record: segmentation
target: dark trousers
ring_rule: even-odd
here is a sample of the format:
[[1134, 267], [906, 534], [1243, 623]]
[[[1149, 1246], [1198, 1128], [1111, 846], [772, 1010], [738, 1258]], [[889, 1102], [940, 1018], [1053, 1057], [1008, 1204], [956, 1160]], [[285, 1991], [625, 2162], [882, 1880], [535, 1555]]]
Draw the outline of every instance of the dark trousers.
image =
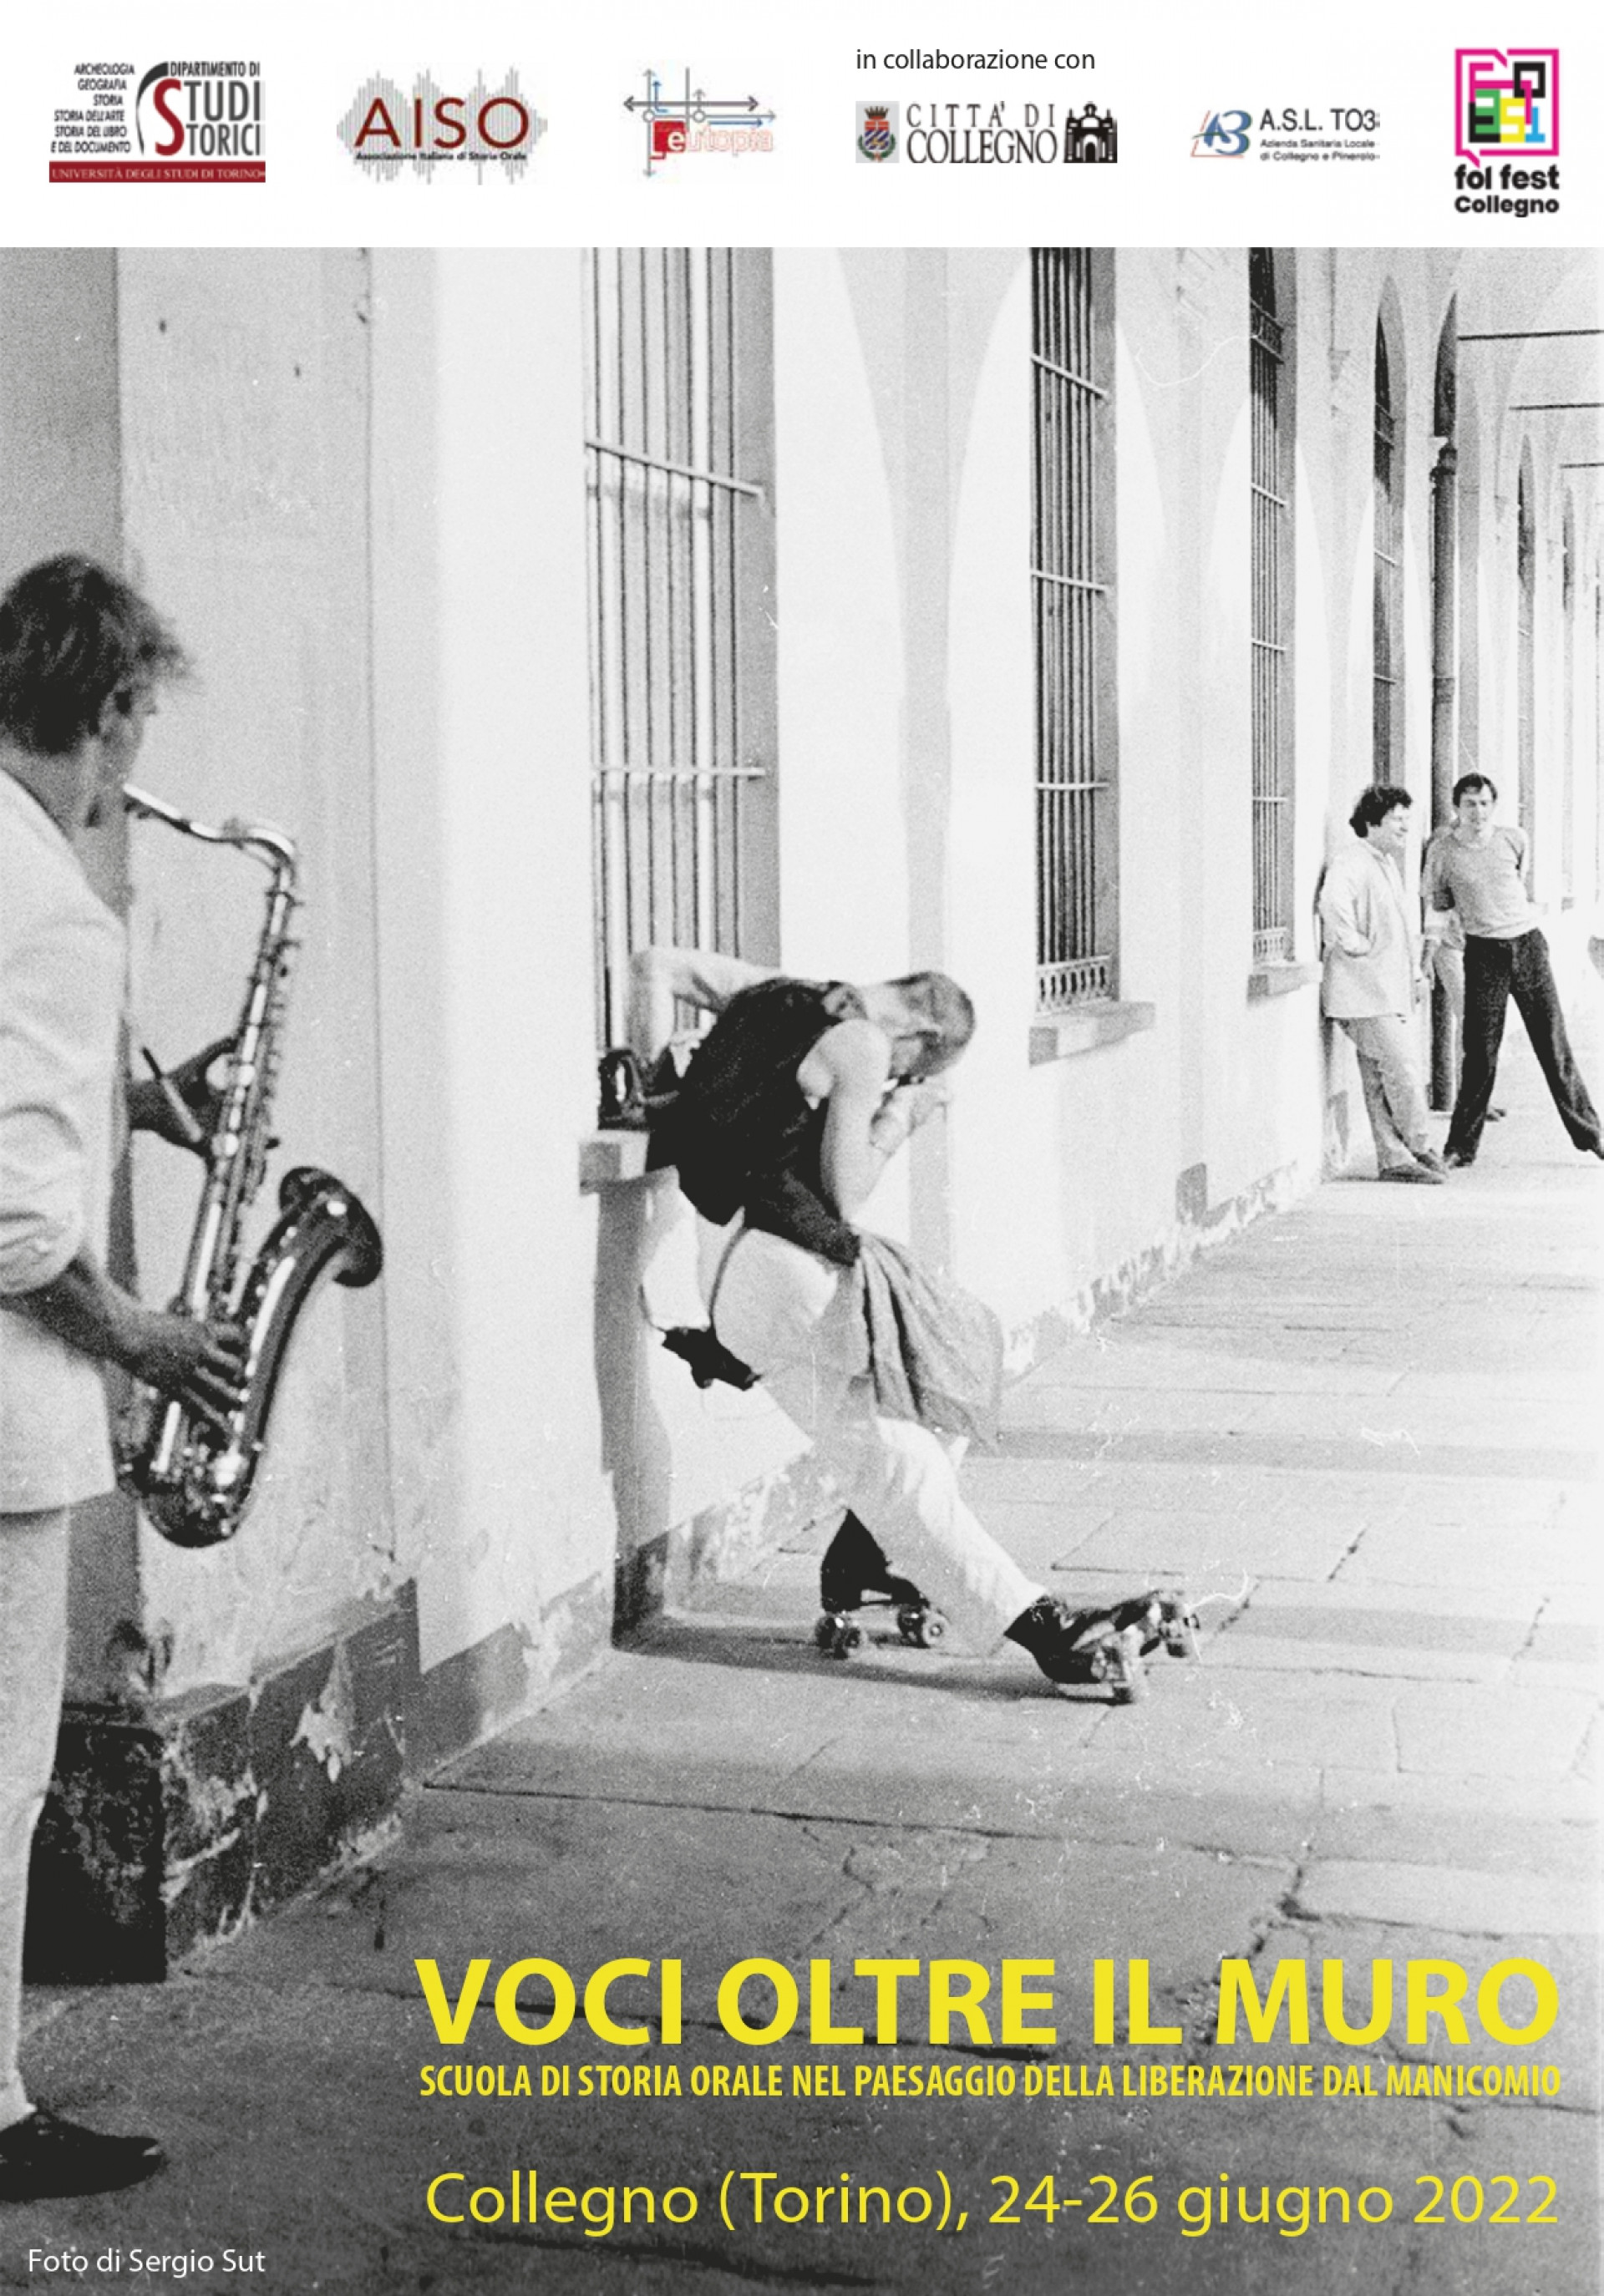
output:
[[1569, 1046], [1543, 934], [1534, 929], [1509, 940], [1466, 936], [1462, 1073], [1445, 1149], [1469, 1160], [1476, 1154], [1493, 1092], [1509, 1000], [1513, 996], [1559, 1113], [1575, 1146], [1592, 1150], [1600, 1141], [1600, 1120]]

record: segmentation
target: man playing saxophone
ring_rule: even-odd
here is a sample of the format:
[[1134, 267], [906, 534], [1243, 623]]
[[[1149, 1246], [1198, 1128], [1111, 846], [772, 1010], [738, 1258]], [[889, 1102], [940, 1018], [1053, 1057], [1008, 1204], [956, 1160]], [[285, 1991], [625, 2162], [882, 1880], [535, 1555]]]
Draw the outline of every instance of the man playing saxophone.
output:
[[[30, 1841], [52, 1772], [65, 1669], [68, 1529], [72, 1506], [113, 1488], [112, 1456], [100, 1365], [109, 1361], [203, 1417], [224, 1418], [236, 1406], [243, 1367], [239, 1338], [230, 1326], [148, 1310], [109, 1278], [101, 1263], [117, 1136], [125, 957], [123, 927], [91, 890], [71, 841], [117, 805], [160, 689], [184, 673], [184, 654], [160, 619], [133, 589], [91, 561], [61, 556], [23, 573], [0, 600], [0, 2200], [30, 2200], [117, 2188], [149, 2177], [162, 2162], [154, 2141], [86, 2130], [32, 2105], [18, 2070], [21, 1953]], [[127, 1089], [127, 1120], [203, 1149], [210, 1103], [205, 1070], [215, 1046], [167, 1078]]]

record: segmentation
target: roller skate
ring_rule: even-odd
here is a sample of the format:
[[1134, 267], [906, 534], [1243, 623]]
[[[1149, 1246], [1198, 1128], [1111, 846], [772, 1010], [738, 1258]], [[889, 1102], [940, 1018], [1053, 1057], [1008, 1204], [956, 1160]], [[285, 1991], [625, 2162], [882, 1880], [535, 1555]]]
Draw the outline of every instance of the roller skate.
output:
[[875, 1610], [891, 1610], [901, 1640], [913, 1647], [932, 1648], [941, 1642], [948, 1629], [945, 1618], [910, 1580], [892, 1573], [878, 1544], [856, 1516], [848, 1512], [822, 1560], [820, 1570], [821, 1614], [814, 1629], [815, 1645], [824, 1656], [844, 1660], [870, 1639], [862, 1612]]
[[1197, 1620], [1181, 1594], [1172, 1589], [1154, 1589], [1107, 1606], [1076, 1608], [1062, 1598], [1045, 1594], [1008, 1629], [1008, 1636], [1027, 1650], [1051, 1683], [1107, 1685], [1115, 1704], [1135, 1703], [1147, 1694], [1146, 1660], [1162, 1646], [1171, 1657], [1190, 1659], [1198, 1656]]

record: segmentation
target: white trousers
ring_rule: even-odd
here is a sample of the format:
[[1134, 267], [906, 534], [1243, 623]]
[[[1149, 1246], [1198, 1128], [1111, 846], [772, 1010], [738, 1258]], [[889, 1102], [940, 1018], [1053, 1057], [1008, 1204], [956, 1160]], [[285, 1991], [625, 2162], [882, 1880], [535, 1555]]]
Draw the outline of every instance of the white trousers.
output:
[[1353, 1044], [1368, 1115], [1376, 1147], [1378, 1168], [1384, 1170], [1410, 1165], [1414, 1160], [1414, 1151], [1432, 1146], [1426, 1099], [1418, 1070], [1413, 1022], [1399, 1015], [1341, 1020], [1339, 1024]]
[[31, 1841], [50, 1781], [55, 1754], [65, 1670], [69, 1509], [62, 1508], [41, 1513], [0, 1515], [0, 2129], [25, 2117], [32, 2109], [17, 2065], [21, 2028], [22, 1949]]
[[756, 1372], [788, 1416], [814, 1439], [817, 1460], [847, 1505], [876, 1539], [894, 1572], [909, 1579], [945, 1613], [958, 1635], [974, 1649], [988, 1650], [1042, 1592], [983, 1527], [958, 1496], [955, 1460], [962, 1452], [917, 1423], [877, 1415], [868, 1371], [867, 1336], [851, 1272], [775, 1236], [747, 1230], [728, 1250], [716, 1293], [715, 1324], [722, 1343]]

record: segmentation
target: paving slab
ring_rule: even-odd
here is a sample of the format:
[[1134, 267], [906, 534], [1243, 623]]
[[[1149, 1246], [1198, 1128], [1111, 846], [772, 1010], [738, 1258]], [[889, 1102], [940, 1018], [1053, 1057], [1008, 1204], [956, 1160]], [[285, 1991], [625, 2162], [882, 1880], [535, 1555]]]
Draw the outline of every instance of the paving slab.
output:
[[1501, 1649], [1514, 1636], [1512, 1650], [1527, 1647], [1541, 1621], [1551, 1616], [1556, 1599], [1550, 1581], [1511, 1574], [1494, 1587], [1456, 1582], [1436, 1589], [1427, 1604], [1415, 1587], [1377, 1580], [1357, 1580], [1345, 1575], [1321, 1583], [1268, 1572], [1256, 1581], [1242, 1624], [1246, 1628], [1249, 1617], [1269, 1634], [1281, 1631], [1272, 1614], [1286, 1610], [1327, 1618], [1338, 1631], [1345, 1614], [1362, 1614], [1367, 1639], [1407, 1639], [1410, 1620], [1419, 1621], [1421, 1635], [1429, 1622], [1434, 1632], [1451, 1636], [1460, 1631], [1457, 1621], [1477, 1622], [1470, 1630], [1479, 1643], [1483, 1622]]
[[[1564, 1878], [1595, 1887], [1599, 1864], [1599, 1831], [1589, 1797], [1573, 1788], [1558, 1809], [1532, 1806], [1536, 1798], [1507, 1792], [1501, 1805], [1488, 1792], [1462, 1791], [1456, 1796], [1400, 1792], [1394, 1782], [1344, 1772], [1327, 1772], [1320, 1810], [1304, 1825], [1304, 1847], [1307, 1857], [1403, 1866], [1429, 1866]], [[1416, 1778], [1400, 1782], [1418, 1788], [1427, 1782]]]
[[1596, 1934], [1599, 1925], [1598, 1892], [1592, 1882], [1444, 1866], [1321, 1857], [1298, 1878], [1296, 1908], [1313, 1918], [1350, 1918], [1394, 1923], [1465, 1935], [1510, 1935], [1523, 1938]]
[[1370, 1676], [1386, 1678], [1473, 1683], [1489, 1686], [1509, 1678], [1513, 1670], [1511, 1660], [1468, 1650], [1416, 1648], [1394, 1642], [1378, 1644], [1339, 1642], [1329, 1637], [1280, 1640], [1263, 1634], [1241, 1641], [1233, 1636], [1222, 1639], [1214, 1660], [1218, 1666], [1246, 1673], [1272, 1672], [1323, 1677], [1334, 1675]]
[[1514, 1688], [1495, 1701], [1456, 1685], [1442, 1685], [1427, 1693], [1411, 1687], [1397, 1692], [1394, 1702], [1399, 1768], [1408, 1771], [1448, 1773], [1453, 1775], [1542, 1779], [1564, 1777], [1578, 1759], [1597, 1711], [1596, 1700], [1580, 1692]]

